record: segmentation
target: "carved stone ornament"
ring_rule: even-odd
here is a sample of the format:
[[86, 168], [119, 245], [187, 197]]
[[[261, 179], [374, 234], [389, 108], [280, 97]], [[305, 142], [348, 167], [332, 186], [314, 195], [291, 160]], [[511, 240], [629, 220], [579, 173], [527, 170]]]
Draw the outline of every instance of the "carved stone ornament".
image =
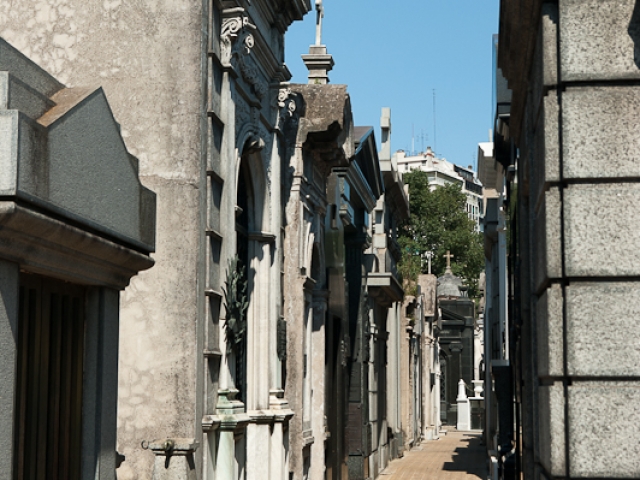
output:
[[278, 106], [281, 109], [285, 108], [287, 102], [292, 92], [290, 88], [286, 87], [279, 89], [277, 100]]
[[277, 103], [279, 110], [279, 122], [278, 126], [283, 133], [291, 132], [295, 133], [298, 122], [298, 115], [299, 117], [298, 107], [296, 101], [297, 94], [293, 93], [290, 88], [286, 87], [280, 89], [278, 93]]
[[[243, 52], [247, 55], [253, 47], [255, 42], [253, 35], [248, 30], [255, 30], [256, 26], [250, 23], [249, 18], [239, 16], [237, 17], [228, 18], [223, 20], [220, 38], [221, 38], [222, 46], [227, 48], [234, 49], [238, 48], [245, 51]], [[234, 51], [229, 51], [230, 56]]]
[[237, 62], [243, 79], [252, 86], [256, 96], [260, 101], [266, 95], [268, 88], [266, 84], [260, 80], [258, 69], [244, 56], [239, 56]]
[[259, 76], [258, 69], [246, 58], [250, 53], [255, 44], [255, 38], [251, 32], [258, 28], [251, 23], [247, 17], [241, 16], [224, 19], [223, 21], [220, 38], [221, 38], [221, 44], [222, 60], [224, 64], [231, 65], [233, 59], [235, 59], [241, 75], [244, 80], [253, 87], [254, 94], [260, 101], [267, 94], [268, 88], [266, 84], [262, 82]]
[[227, 276], [223, 290], [225, 301], [226, 316], [224, 325], [225, 329], [227, 353], [236, 352], [246, 335], [246, 330], [247, 324], [246, 313], [248, 308], [247, 283], [245, 272], [245, 268], [241, 263], [237, 255], [236, 255], [229, 260]]

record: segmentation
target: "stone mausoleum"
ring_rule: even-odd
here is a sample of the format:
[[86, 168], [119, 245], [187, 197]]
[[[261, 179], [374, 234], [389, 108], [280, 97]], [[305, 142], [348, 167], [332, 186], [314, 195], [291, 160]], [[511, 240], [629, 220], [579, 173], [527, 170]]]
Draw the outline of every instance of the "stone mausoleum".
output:
[[80, 87], [68, 88], [0, 38], [0, 448], [0, 473], [6, 479], [113, 479], [115, 467], [124, 459], [116, 450], [120, 294], [135, 274], [154, 265], [150, 253], [154, 250], [156, 201], [154, 193], [142, 186], [138, 177], [138, 160], [128, 152], [102, 89]]
[[471, 387], [474, 374], [474, 341], [475, 303], [466, 295], [467, 287], [463, 285], [462, 279], [451, 272], [450, 261], [452, 256], [448, 253], [445, 274], [438, 278], [437, 293], [438, 303], [441, 313], [441, 329], [439, 333], [440, 393], [441, 408], [440, 413], [442, 423], [448, 425], [457, 425], [457, 402], [459, 381], [463, 380], [467, 386]]
[[[505, 335], [485, 345], [487, 349], [501, 348], [496, 370], [511, 386], [513, 395], [498, 400], [498, 415], [514, 415], [513, 421], [499, 422], [498, 439], [489, 438], [491, 451], [513, 452], [504, 463], [507, 478], [556, 479], [640, 478], [640, 345], [636, 339], [640, 337], [640, 243], [637, 208], [640, 191], [638, 164], [640, 153], [637, 119], [640, 112], [640, 3], [634, 0], [563, 0], [551, 2], [536, 0], [502, 1], [497, 56], [496, 87], [506, 78], [508, 88], [498, 90], [494, 133], [494, 158], [505, 177], [492, 213], [492, 250], [499, 255], [487, 257], [499, 278], [492, 293], [498, 312], [508, 305], [506, 322], [498, 324]], [[509, 238], [495, 234], [505, 225], [509, 230]], [[510, 252], [504, 266], [504, 240]]]

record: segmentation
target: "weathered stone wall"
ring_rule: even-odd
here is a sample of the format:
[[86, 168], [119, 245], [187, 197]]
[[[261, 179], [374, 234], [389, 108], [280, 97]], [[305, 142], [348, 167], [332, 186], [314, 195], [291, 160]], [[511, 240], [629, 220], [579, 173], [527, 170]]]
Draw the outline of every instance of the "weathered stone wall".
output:
[[[534, 232], [533, 242], [522, 241], [521, 248], [528, 264], [521, 274], [530, 312], [524, 311], [523, 354], [532, 359], [531, 366], [524, 362], [523, 411], [525, 478], [635, 478], [640, 476], [640, 431], [635, 426], [638, 422], [640, 348], [635, 340], [640, 334], [637, 318], [640, 308], [637, 296], [640, 259], [637, 226], [639, 137], [635, 127], [640, 109], [640, 8], [635, 0], [564, 0], [542, 4], [541, 14], [534, 10], [530, 15], [536, 27], [530, 36], [535, 47], [530, 65], [519, 66], [514, 59], [501, 56], [502, 66], [513, 86], [517, 87], [524, 72], [531, 71], [526, 103], [513, 102], [512, 119], [522, 119], [522, 128], [516, 123], [512, 124], [521, 152], [519, 171], [520, 214], [529, 221], [521, 224], [522, 234]], [[503, 16], [500, 45], [509, 45], [509, 19]]]
[[[41, 1], [0, 6], [0, 31], [26, 54], [71, 86], [101, 81], [130, 152], [140, 159], [141, 180], [158, 194], [156, 268], [137, 277], [123, 295], [122, 310], [119, 385], [119, 449], [127, 458], [119, 471], [120, 478], [136, 478], [151, 470], [153, 455], [140, 449], [140, 443], [170, 434], [183, 437], [197, 437], [194, 427], [196, 399], [196, 319], [198, 315], [196, 298], [200, 187], [200, 118], [202, 5], [183, 1], [130, 3], [112, 2], [69, 2], [54, 4]], [[32, 28], [12, 30], [16, 25], [26, 25]], [[179, 246], [181, 255], [174, 254]]]
[[129, 151], [140, 160], [140, 176], [143, 184], [157, 193], [157, 241], [155, 268], [136, 277], [123, 295], [122, 304], [119, 386], [119, 451], [127, 457], [119, 471], [120, 478], [139, 478], [152, 470], [153, 454], [141, 450], [139, 443], [168, 435], [196, 437], [196, 392], [199, 381], [196, 375], [197, 323], [200, 308], [196, 299], [197, 287], [202, 274], [198, 266], [201, 192], [202, 180], [201, 174], [202, 54], [203, 3], [182, 0], [129, 2], [68, 1], [34, 1], [0, 4], [0, 33], [17, 48], [68, 86], [100, 84], [104, 89]]
[[[203, 444], [203, 419], [214, 425], [219, 390], [232, 387], [221, 327], [220, 291], [228, 258], [235, 253], [235, 212], [238, 164], [244, 153], [252, 164], [252, 178], [261, 189], [259, 224], [250, 234], [258, 287], [252, 298], [249, 341], [248, 402], [241, 408], [254, 410], [249, 446], [263, 442], [259, 451], [248, 459], [247, 478], [264, 478], [263, 466], [269, 464], [269, 477], [283, 478], [286, 467], [284, 420], [289, 413], [261, 413], [280, 403], [280, 366], [276, 354], [276, 326], [280, 305], [280, 264], [270, 258], [281, 250], [280, 148], [276, 131], [279, 111], [277, 87], [291, 76], [284, 65], [284, 31], [293, 20], [299, 19], [312, 7], [307, 0], [208, 1], [194, 2], [183, 0], [125, 2], [119, 1], [33, 0], [0, 4], [0, 35], [70, 87], [99, 83], [103, 87], [129, 152], [139, 158], [141, 182], [157, 193], [156, 267], [136, 278], [122, 295], [120, 350], [118, 449], [127, 459], [118, 470], [119, 479], [150, 478], [155, 455], [142, 449], [141, 442], [170, 437], [192, 439], [201, 445], [195, 458], [199, 478], [208, 445]], [[216, 451], [213, 431], [208, 469], [217, 462], [243, 476], [244, 454], [235, 452], [233, 428]]]

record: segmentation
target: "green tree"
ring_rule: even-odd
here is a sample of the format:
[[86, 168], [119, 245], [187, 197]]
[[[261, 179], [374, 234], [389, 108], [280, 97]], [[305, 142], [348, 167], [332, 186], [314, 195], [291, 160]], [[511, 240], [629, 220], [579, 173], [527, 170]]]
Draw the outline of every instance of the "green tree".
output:
[[444, 256], [449, 249], [454, 256], [451, 265], [454, 274], [463, 278], [469, 287], [469, 295], [475, 298], [478, 294], [478, 278], [484, 267], [482, 236], [479, 232], [474, 232], [474, 221], [469, 219], [465, 209], [466, 197], [459, 185], [453, 184], [436, 188], [432, 191], [429, 187], [428, 174], [417, 170], [404, 175], [404, 182], [409, 185], [410, 217], [402, 226], [399, 237], [399, 241], [403, 254], [401, 265], [401, 272], [405, 278], [416, 280], [418, 273], [427, 273], [426, 252], [432, 252], [432, 273], [440, 276], [445, 273], [446, 261]]

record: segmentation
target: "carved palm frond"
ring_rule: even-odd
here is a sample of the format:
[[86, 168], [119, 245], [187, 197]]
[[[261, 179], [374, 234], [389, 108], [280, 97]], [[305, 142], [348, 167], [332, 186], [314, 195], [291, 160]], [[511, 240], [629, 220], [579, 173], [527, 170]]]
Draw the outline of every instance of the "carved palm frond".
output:
[[246, 313], [249, 305], [247, 293], [247, 277], [245, 273], [245, 268], [242, 264], [237, 255], [230, 259], [225, 282], [225, 287], [222, 288], [224, 294], [226, 314], [225, 321], [225, 330], [227, 354], [237, 350], [239, 345], [245, 338], [247, 324]]

